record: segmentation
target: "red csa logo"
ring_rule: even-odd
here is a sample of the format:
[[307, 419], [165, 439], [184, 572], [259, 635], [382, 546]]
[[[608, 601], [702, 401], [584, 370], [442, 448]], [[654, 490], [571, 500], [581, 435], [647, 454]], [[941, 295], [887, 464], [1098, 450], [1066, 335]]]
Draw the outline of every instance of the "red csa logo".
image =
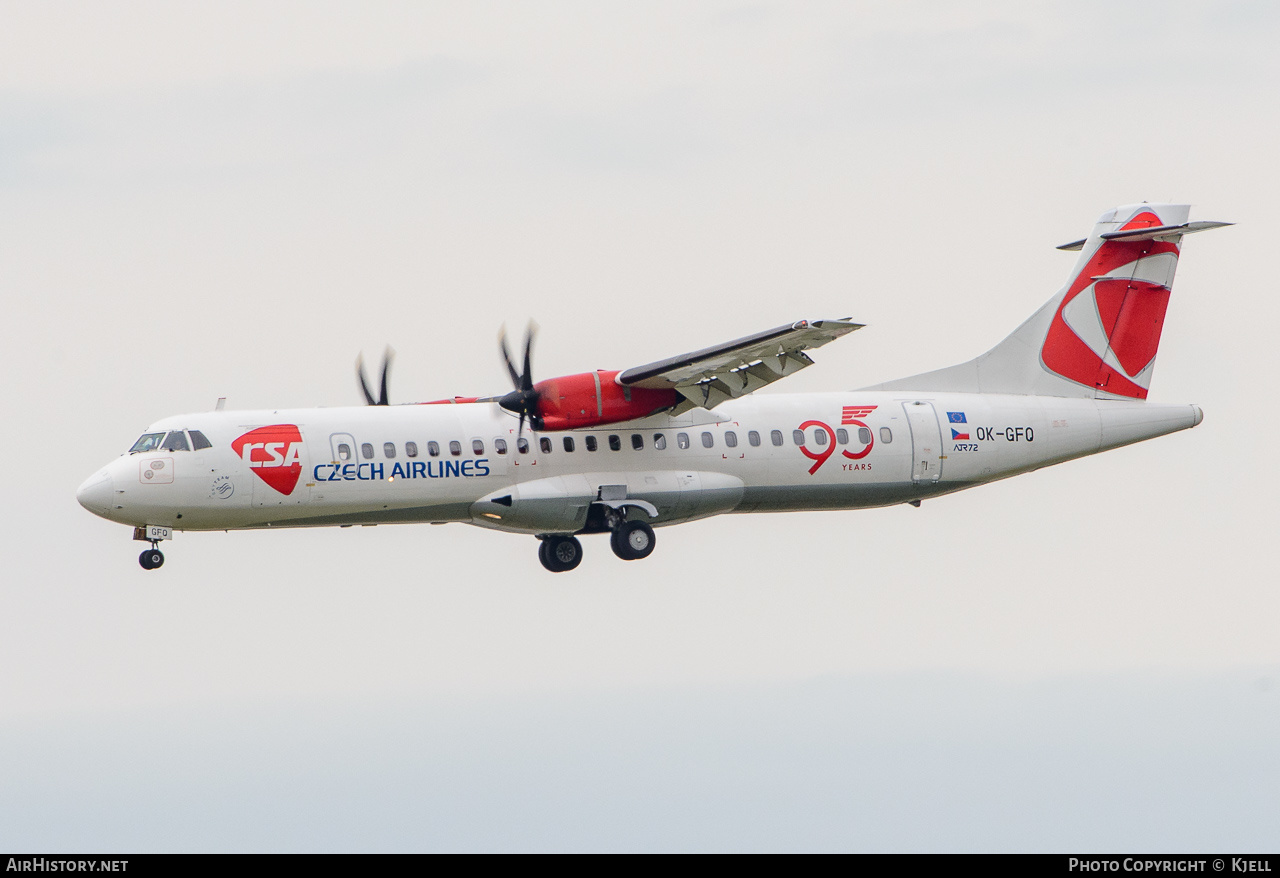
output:
[[[1143, 240], [1130, 242], [1105, 241], [1067, 291], [1054, 316], [1042, 347], [1041, 358], [1045, 367], [1071, 381], [1122, 396], [1145, 400], [1170, 293], [1168, 286], [1139, 277], [1131, 265], [1145, 259], [1151, 264], [1163, 263], [1170, 279], [1180, 250], [1172, 242]], [[1146, 210], [1124, 224], [1121, 230], [1138, 230], [1162, 225], [1159, 217]]]
[[294, 425], [273, 425], [258, 428], [239, 437], [232, 442], [232, 448], [267, 485], [283, 495], [291, 494], [299, 479], [302, 467], [300, 457], [302, 441], [298, 427]]

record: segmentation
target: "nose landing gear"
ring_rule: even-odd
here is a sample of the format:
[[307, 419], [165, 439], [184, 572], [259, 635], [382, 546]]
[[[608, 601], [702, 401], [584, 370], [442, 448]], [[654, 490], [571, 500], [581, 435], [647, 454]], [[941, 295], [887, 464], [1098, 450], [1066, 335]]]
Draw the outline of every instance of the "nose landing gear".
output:
[[133, 540], [150, 542], [150, 548], [142, 552], [139, 557], [139, 563], [143, 569], [148, 570], [159, 568], [164, 562], [164, 555], [158, 548], [160, 541], [172, 538], [173, 531], [169, 527], [153, 525], [142, 527], [134, 527]]
[[163, 565], [164, 561], [164, 555], [153, 543], [153, 547], [142, 552], [139, 558], [139, 562], [143, 569], [148, 570], [156, 569]]

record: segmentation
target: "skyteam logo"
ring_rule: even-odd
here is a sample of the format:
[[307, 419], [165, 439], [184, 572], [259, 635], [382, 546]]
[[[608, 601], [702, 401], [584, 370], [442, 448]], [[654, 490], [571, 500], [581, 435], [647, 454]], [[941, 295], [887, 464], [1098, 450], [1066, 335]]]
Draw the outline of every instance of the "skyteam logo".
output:
[[297, 425], [274, 425], [258, 428], [240, 436], [232, 442], [232, 447], [255, 475], [274, 490], [284, 495], [290, 495], [296, 487], [301, 471], [302, 438]]

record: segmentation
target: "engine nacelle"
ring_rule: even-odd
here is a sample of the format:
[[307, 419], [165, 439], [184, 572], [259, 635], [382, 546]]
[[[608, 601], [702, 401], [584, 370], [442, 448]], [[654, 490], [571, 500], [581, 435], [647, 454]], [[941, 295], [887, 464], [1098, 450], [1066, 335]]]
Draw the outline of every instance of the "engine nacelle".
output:
[[675, 406], [681, 397], [674, 389], [627, 388], [615, 382], [619, 371], [597, 371], [543, 380], [535, 384], [534, 388], [538, 393], [538, 412], [542, 422], [541, 429], [550, 431], [571, 429], [622, 422], [645, 417]]

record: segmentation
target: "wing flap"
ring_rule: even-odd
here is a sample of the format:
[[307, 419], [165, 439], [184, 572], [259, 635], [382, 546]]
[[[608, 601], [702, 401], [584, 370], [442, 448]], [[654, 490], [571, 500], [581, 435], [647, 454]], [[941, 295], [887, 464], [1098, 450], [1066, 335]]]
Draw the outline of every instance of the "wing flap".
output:
[[616, 379], [622, 386], [655, 389], [674, 389], [685, 398], [676, 411], [696, 406], [710, 408], [729, 399], [741, 397], [810, 365], [814, 362], [804, 351], [824, 345], [864, 326], [847, 319], [839, 320], [800, 321], [700, 350], [629, 369], [619, 373]]

